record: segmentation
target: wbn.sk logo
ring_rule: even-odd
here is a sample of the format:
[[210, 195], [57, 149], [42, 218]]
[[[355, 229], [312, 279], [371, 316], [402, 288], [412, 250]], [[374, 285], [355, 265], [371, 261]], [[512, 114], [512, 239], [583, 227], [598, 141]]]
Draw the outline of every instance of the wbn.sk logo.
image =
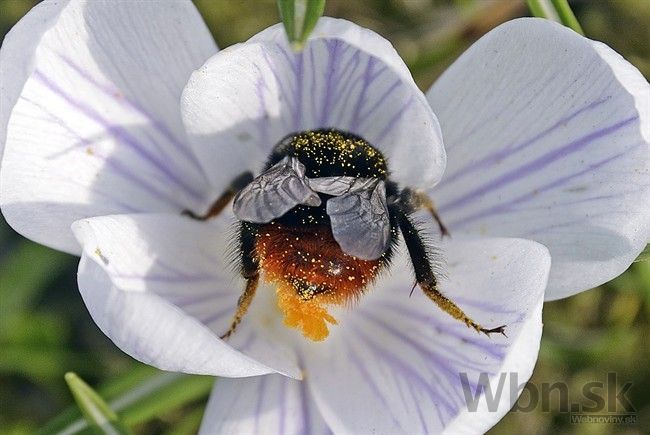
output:
[[[493, 412], [497, 410], [503, 394], [509, 394], [510, 403], [515, 403], [512, 412], [531, 412], [541, 406], [541, 412], [558, 411], [564, 413], [571, 413], [571, 421], [575, 423], [592, 422], [636, 423], [636, 410], [626, 395], [632, 387], [632, 383], [628, 382], [619, 387], [616, 373], [608, 373], [606, 383], [598, 381], [587, 382], [582, 387], [581, 393], [583, 399], [578, 403], [570, 403], [568, 385], [562, 382], [535, 384], [523, 382], [519, 383], [517, 372], [501, 373], [490, 382], [490, 376], [486, 373], [480, 373], [477, 383], [471, 382], [467, 373], [459, 373], [466, 405], [470, 412], [475, 412], [480, 408]], [[559, 409], [551, 409], [551, 399], [554, 393], [559, 400]], [[604, 411], [608, 415], [601, 415]], [[517, 401], [521, 393], [522, 397]]]

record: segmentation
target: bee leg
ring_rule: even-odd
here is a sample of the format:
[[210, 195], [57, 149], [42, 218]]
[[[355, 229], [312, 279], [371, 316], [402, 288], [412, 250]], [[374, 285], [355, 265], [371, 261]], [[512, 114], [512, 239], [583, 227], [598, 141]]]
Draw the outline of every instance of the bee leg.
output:
[[236, 194], [253, 180], [253, 174], [250, 172], [244, 172], [232, 180], [228, 187], [217, 199], [206, 213], [202, 215], [197, 215], [189, 210], [182, 211], [182, 214], [197, 220], [205, 220], [217, 216], [229, 203]]
[[471, 328], [479, 332], [489, 335], [493, 333], [500, 333], [504, 335], [505, 325], [494, 328], [485, 328], [473, 320], [468, 316], [452, 301], [441, 293], [437, 288], [437, 279], [432, 268], [431, 255], [420, 235], [418, 230], [402, 206], [398, 204], [394, 204], [391, 211], [397, 216], [399, 227], [405, 241], [418, 284], [421, 288], [426, 296], [430, 299], [440, 308], [454, 318], [461, 321]]
[[233, 334], [250, 306], [255, 295], [259, 282], [259, 264], [255, 256], [255, 242], [257, 237], [258, 225], [241, 221], [239, 231], [239, 252], [240, 256], [239, 261], [241, 275], [246, 279], [246, 286], [243, 293], [238, 300], [236, 311], [228, 331], [221, 336], [222, 339], [226, 339]]
[[450, 236], [449, 231], [443, 223], [435, 207], [432, 199], [425, 193], [420, 191], [415, 191], [407, 188], [402, 190], [401, 195], [401, 201], [409, 206], [412, 210], [426, 209], [434, 219], [438, 225], [442, 237]]
[[223, 334], [220, 338], [225, 340], [231, 336], [235, 331], [237, 327], [248, 310], [257, 290], [259, 279], [259, 274], [257, 274], [247, 279], [245, 290], [239, 298], [237, 305], [237, 309], [230, 326], [227, 332]]
[[420, 283], [420, 286], [427, 297], [428, 297], [434, 302], [443, 310], [456, 319], [462, 321], [469, 327], [488, 336], [493, 333], [499, 333], [506, 336], [505, 331], [506, 325], [502, 325], [497, 327], [488, 329], [483, 327], [474, 321], [469, 317], [453, 302], [434, 287], [426, 284]]

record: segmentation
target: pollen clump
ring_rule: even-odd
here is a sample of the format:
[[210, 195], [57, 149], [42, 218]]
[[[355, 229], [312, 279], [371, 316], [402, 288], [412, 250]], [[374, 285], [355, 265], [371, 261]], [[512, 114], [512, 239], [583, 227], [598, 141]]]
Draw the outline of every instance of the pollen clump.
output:
[[370, 261], [362, 260], [344, 253], [334, 239], [328, 226], [291, 227], [270, 222], [259, 233], [255, 248], [257, 259], [266, 281], [275, 284], [279, 307], [285, 316], [284, 322], [287, 326], [299, 329], [306, 337], [316, 341], [324, 340], [328, 335], [328, 324], [336, 324], [336, 320], [327, 312], [327, 306], [335, 305], [352, 306], [376, 277], [383, 263], [381, 259]]
[[289, 327], [299, 329], [305, 337], [315, 341], [322, 341], [330, 334], [326, 323], [337, 324], [336, 319], [331, 316], [325, 308], [313, 300], [304, 300], [299, 297], [292, 286], [285, 284], [279, 284], [276, 290], [278, 301], [278, 306], [284, 315], [284, 324]]

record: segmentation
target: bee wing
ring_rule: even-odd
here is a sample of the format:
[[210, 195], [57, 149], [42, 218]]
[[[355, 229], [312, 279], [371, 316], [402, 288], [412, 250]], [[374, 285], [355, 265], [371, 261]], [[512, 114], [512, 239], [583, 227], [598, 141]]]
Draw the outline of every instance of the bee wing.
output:
[[334, 196], [339, 196], [350, 191], [356, 183], [358, 185], [367, 180], [348, 176], [338, 176], [334, 177], [322, 177], [309, 179], [309, 184], [314, 191]]
[[288, 156], [257, 177], [236, 195], [233, 202], [233, 211], [239, 220], [255, 223], [266, 223], [280, 217], [299, 204], [314, 206], [319, 206], [321, 201], [317, 193], [312, 190], [305, 175], [305, 166], [294, 157]]
[[327, 201], [326, 209], [331, 221], [332, 231], [334, 238], [345, 253], [364, 260], [374, 260], [380, 257], [388, 248], [390, 241], [390, 223], [387, 204], [385, 185], [383, 181], [375, 179], [365, 179], [351, 188], [348, 192]]

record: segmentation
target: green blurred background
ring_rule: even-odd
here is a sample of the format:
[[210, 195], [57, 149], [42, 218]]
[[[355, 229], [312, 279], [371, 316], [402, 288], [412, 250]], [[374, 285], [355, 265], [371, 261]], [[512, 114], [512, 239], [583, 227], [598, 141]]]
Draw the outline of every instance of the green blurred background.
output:
[[[36, 245], [13, 232], [4, 220], [0, 221], [0, 433], [14, 434], [33, 433], [73, 403], [63, 379], [65, 371], [75, 371], [109, 398], [131, 388], [138, 380], [150, 377], [156, 371], [135, 362], [112, 345], [93, 323], [86, 311], [76, 288], [76, 258]], [[630, 425], [588, 423], [572, 424], [568, 413], [559, 412], [559, 402], [555, 394], [548, 411], [539, 406], [530, 412], [511, 412], [490, 432], [496, 434], [516, 432], [539, 433], [650, 433], [650, 262], [634, 264], [628, 272], [608, 284], [571, 298], [546, 304], [544, 312], [545, 329], [540, 356], [532, 381], [536, 385], [561, 381], [568, 383], [571, 402], [592, 403], [582, 397], [582, 386], [589, 381], [606, 382], [608, 372], [616, 372], [619, 384], [634, 383], [628, 395], [637, 411], [638, 423]], [[465, 0], [327, 0], [326, 14], [349, 19], [374, 30], [391, 40], [410, 67], [419, 85], [426, 90], [439, 74], [473, 41], [504, 20], [530, 14], [523, 0], [487, 1]], [[650, 77], [650, 1], [642, 0], [572, 1], [573, 8], [588, 37], [606, 42]], [[195, 433], [211, 383], [208, 378], [197, 378], [193, 383], [174, 386], [165, 394], [177, 401], [160, 398], [131, 408], [123, 416], [140, 433]], [[195, 0], [221, 48], [242, 41], [265, 27], [278, 21], [275, 0]], [[0, 35], [4, 35], [36, 2], [32, 0], [0, 0]], [[520, 402], [526, 406], [528, 399], [526, 392]]]

